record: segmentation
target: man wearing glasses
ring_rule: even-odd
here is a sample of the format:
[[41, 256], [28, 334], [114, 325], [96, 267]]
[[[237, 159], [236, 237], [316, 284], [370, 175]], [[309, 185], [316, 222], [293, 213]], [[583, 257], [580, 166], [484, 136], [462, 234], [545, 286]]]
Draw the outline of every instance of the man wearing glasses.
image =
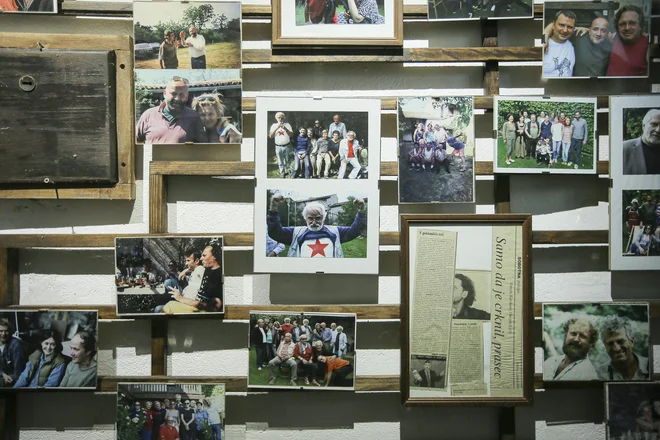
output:
[[150, 144], [176, 144], [192, 142], [205, 142], [206, 138], [201, 120], [197, 112], [186, 106], [188, 99], [188, 92], [189, 84], [187, 79], [175, 76], [168, 82], [164, 91], [164, 101], [158, 106], [146, 110], [139, 119], [136, 129], [137, 134], [136, 138], [138, 142]]

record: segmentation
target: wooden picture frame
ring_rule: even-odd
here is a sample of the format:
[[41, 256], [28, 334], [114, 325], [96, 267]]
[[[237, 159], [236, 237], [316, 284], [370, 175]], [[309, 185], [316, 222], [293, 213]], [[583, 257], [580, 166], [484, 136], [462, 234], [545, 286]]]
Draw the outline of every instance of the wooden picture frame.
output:
[[[529, 214], [463, 215], [409, 214], [401, 216], [400, 238], [402, 352], [401, 361], [401, 397], [403, 406], [500, 405], [504, 406], [527, 405], [532, 403], [534, 383], [534, 355], [531, 331], [533, 313], [531, 252], [532, 248], [532, 218]], [[454, 328], [481, 333], [481, 361], [482, 375], [477, 381], [452, 384], [451, 369], [450, 331], [446, 329], [445, 353], [435, 351], [412, 353], [414, 349], [420, 350], [420, 337], [415, 344], [411, 338], [414, 323], [423, 321], [414, 319], [415, 294], [422, 295], [422, 286], [415, 283], [416, 270], [424, 271], [424, 263], [435, 269], [449, 269], [430, 271], [437, 274], [437, 279], [425, 275], [423, 279], [432, 289], [433, 300], [422, 306], [426, 319], [434, 309], [442, 307], [447, 316], [437, 309], [433, 319], [440, 327], [449, 317], [451, 334], [458, 340]], [[508, 344], [516, 362], [509, 366], [492, 367], [492, 357], [503, 344]], [[486, 266], [491, 268], [492, 287], [466, 280], [467, 276], [458, 273], [483, 271]], [[422, 236], [433, 256], [417, 267], [418, 236]], [[423, 364], [434, 362], [446, 371], [434, 374], [429, 370], [424, 377], [416, 369], [421, 367], [423, 358]], [[445, 307], [438, 306], [437, 286], [445, 286]], [[489, 313], [471, 306], [478, 301], [485, 303], [495, 302]], [[427, 340], [437, 346], [442, 330], [433, 332], [433, 337]], [[455, 302], [457, 285], [463, 288], [461, 303]], [[478, 294], [480, 286], [489, 292], [488, 299]], [[500, 377], [499, 386], [493, 387], [493, 372]], [[464, 334], [462, 343], [475, 341]], [[490, 238], [490, 249], [482, 250], [487, 243], [486, 238]], [[504, 387], [504, 379], [510, 381], [510, 386]], [[509, 322], [512, 316], [516, 318], [517, 324]], [[496, 356], [495, 365], [502, 359]], [[514, 328], [513, 332], [507, 335], [509, 328]], [[516, 295], [507, 298], [507, 292]], [[478, 242], [480, 247], [470, 246]]]
[[[403, 47], [403, 0], [384, 0], [384, 24], [363, 24], [356, 28], [361, 31], [349, 36], [341, 37], [341, 29], [348, 25], [343, 24], [335, 26], [317, 25], [310, 25], [302, 26], [296, 25], [295, 14], [296, 0], [271, 0], [272, 8], [272, 45], [277, 46], [377, 46]], [[285, 13], [288, 17], [293, 15], [293, 20], [285, 18]], [[351, 26], [350, 30], [355, 30], [356, 26]], [[379, 28], [367, 28], [370, 26], [376, 26]], [[298, 27], [306, 29], [296, 31]]]
[[[53, 188], [17, 189], [0, 189], [0, 199], [94, 199], [135, 200], [135, 166], [134, 119], [133, 54], [132, 50], [133, 40], [130, 36], [120, 35], [53, 34], [37, 33], [26, 35], [0, 32], [1, 47], [27, 49], [39, 47], [43, 50], [105, 50], [114, 52], [116, 65], [115, 72], [115, 109], [117, 157], [117, 183], [111, 186], [94, 187], [93, 184], [82, 187], [53, 185]], [[89, 41], [95, 42], [90, 46]]]

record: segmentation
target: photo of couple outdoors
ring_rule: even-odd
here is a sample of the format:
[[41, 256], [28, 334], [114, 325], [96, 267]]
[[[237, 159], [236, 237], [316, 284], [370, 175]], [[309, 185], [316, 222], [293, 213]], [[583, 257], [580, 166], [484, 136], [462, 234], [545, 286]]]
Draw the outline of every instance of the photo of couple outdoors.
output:
[[225, 384], [191, 384], [157, 383], [146, 384], [134, 383], [119, 383], [117, 391], [117, 440], [223, 440], [225, 408]]
[[544, 25], [543, 78], [594, 77], [647, 77], [651, 10], [651, 0], [625, 0], [618, 2], [602, 2], [604, 3], [549, 1], [544, 3]]
[[115, 281], [117, 293], [117, 314], [150, 314], [157, 313], [172, 314], [195, 313], [220, 313], [224, 312], [223, 289], [223, 237], [161, 237], [157, 238], [116, 238], [116, 258]]
[[4, 311], [0, 312], [0, 388], [96, 388], [97, 372], [97, 331], [98, 313], [94, 311]]
[[543, 304], [543, 336], [545, 359], [543, 366], [543, 380], [548, 381], [558, 380], [571, 381], [587, 381], [591, 380], [610, 381], [631, 381], [650, 380], [652, 372], [650, 363], [649, 320], [647, 304], [603, 303], [599, 304]]
[[385, 15], [384, 0], [295, 0], [296, 4], [295, 11], [295, 22], [297, 26], [315, 24], [383, 24]]
[[596, 153], [595, 142], [596, 103], [594, 99], [577, 98], [535, 99], [504, 99], [496, 98], [495, 111], [495, 125], [499, 128], [496, 152], [496, 170], [504, 172], [524, 172], [539, 169], [545, 171], [582, 171], [595, 172]]
[[622, 190], [622, 206], [625, 206], [623, 214], [623, 231], [622, 242], [623, 256], [660, 256], [660, 189], [655, 190]]
[[364, 195], [352, 192], [331, 194], [318, 196], [312, 194], [286, 190], [267, 190], [267, 222], [266, 253], [268, 257], [343, 258], [367, 258], [367, 211], [368, 199]]
[[324, 388], [328, 387], [354, 389], [356, 329], [356, 316], [352, 314], [325, 314], [290, 312], [266, 312], [250, 311], [250, 342], [248, 387]]
[[369, 140], [368, 112], [343, 112], [339, 113], [330, 111], [319, 112], [299, 111], [268, 111], [269, 122], [267, 154], [267, 172], [269, 178], [304, 178], [368, 179], [368, 146]]

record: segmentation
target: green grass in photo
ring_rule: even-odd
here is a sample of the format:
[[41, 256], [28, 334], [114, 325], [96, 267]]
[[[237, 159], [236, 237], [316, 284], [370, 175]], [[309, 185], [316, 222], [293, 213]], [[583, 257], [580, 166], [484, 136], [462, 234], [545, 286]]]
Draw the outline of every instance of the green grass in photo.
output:
[[[498, 137], [497, 150], [498, 153], [497, 160], [498, 167], [502, 168], [521, 169], [548, 169], [547, 165], [537, 166], [536, 159], [519, 159], [514, 157], [515, 162], [508, 165], [506, 163], [506, 146], [502, 137]], [[579, 169], [593, 169], [593, 146], [588, 144], [583, 147], [580, 160]], [[568, 165], [562, 162], [561, 158], [558, 158], [558, 162], [550, 166], [550, 169], [574, 169], [574, 164], [569, 167]], [[569, 155], [569, 161], [571, 158]]]

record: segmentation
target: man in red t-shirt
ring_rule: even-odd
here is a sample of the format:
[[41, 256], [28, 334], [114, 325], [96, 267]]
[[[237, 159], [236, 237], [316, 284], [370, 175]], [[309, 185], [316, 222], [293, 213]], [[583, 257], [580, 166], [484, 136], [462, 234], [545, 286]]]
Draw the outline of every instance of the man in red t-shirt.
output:
[[161, 427], [159, 434], [159, 440], [180, 440], [179, 434], [177, 429], [174, 425], [174, 417], [168, 417], [167, 424]]
[[327, 367], [327, 371], [324, 382], [324, 386], [328, 387], [331, 383], [334, 386], [352, 386], [352, 379], [348, 379], [345, 377], [353, 372], [353, 368], [347, 360], [339, 358], [335, 356], [325, 357], [327, 356], [318, 356], [317, 361], [322, 363], [326, 363]]
[[290, 318], [285, 318], [284, 320], [284, 324], [281, 325], [280, 339], [283, 340], [286, 334], [292, 332], [293, 325], [291, 323]]
[[626, 5], [619, 9], [615, 15], [614, 21], [617, 28], [617, 32], [612, 43], [612, 50], [607, 72], [607, 76], [648, 76], [648, 69], [647, 54], [649, 46], [648, 37], [643, 35], [643, 30], [645, 27], [645, 22], [641, 8], [634, 5]]

